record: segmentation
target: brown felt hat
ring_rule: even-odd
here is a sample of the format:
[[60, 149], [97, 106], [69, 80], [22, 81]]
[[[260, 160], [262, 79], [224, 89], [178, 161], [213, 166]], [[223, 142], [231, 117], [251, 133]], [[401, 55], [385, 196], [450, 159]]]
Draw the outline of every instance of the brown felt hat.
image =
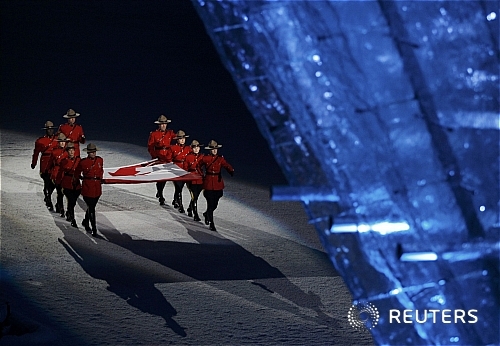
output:
[[95, 151], [100, 150], [94, 145], [96, 144], [90, 143], [89, 143], [86, 148], [82, 149], [85, 151], [89, 153], [92, 152], [97, 152]]
[[167, 118], [165, 115], [160, 115], [160, 116], [157, 121], [156, 121], [153, 123], [160, 124], [164, 124], [169, 123], [172, 121], [168, 119]]
[[62, 116], [65, 118], [72, 118], [80, 116], [80, 114], [75, 112], [73, 109], [69, 109], [65, 115]]
[[72, 142], [68, 142], [70, 143], [67, 143], [65, 150], [66, 148], [66, 150], [71, 149], [75, 149], [75, 144]]
[[184, 131], [180, 130], [176, 133], [176, 137], [173, 138], [175, 139], [179, 139], [189, 137], [189, 135], [186, 135]]
[[67, 142], [69, 141], [66, 136], [62, 133], [59, 133], [57, 140], [59, 142]]
[[58, 128], [50, 121], [46, 121], [43, 129], [47, 130], [48, 129], [53, 129]]
[[208, 145], [209, 146], [205, 147], [205, 149], [209, 149], [209, 150], [221, 148], [223, 146], [220, 144], [218, 144], [215, 140], [211, 140]]
[[189, 145], [192, 147], [200, 147], [204, 145], [202, 144], [201, 144], [196, 140], [192, 140], [191, 144]]

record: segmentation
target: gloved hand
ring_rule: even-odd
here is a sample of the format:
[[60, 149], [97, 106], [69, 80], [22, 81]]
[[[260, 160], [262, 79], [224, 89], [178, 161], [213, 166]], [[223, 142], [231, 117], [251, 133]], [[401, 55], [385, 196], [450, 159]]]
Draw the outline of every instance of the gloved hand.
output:
[[37, 164], [31, 164], [31, 169], [35, 169], [36, 165]]

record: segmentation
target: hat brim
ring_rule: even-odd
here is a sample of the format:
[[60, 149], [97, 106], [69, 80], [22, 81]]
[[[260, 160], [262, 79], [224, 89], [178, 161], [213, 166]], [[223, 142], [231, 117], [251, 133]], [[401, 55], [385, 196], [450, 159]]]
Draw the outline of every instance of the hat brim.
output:
[[153, 122], [156, 124], [166, 124], [171, 122], [171, 120], [166, 120], [168, 121], [160, 121], [162, 122], [158, 121]]
[[95, 148], [97, 149], [89, 149], [85, 148], [82, 150], [89, 153], [98, 151], [100, 149]]
[[66, 138], [67, 139], [57, 139], [58, 142], [70, 142], [70, 140]]
[[75, 115], [69, 115], [67, 114], [63, 115], [63, 118], [74, 118], [80, 116], [80, 115], [79, 113], [75, 113]]
[[189, 137], [189, 135], [184, 135], [186, 136], [181, 136], [179, 137], [177, 136], [172, 139], [180, 139]]
[[204, 148], [208, 150], [217, 149], [222, 147], [222, 145], [218, 145], [215, 147], [211, 147], [209, 146]]
[[41, 129], [43, 130], [52, 129], [56, 129], [57, 127], [58, 126], [54, 126], [50, 127], [45, 127]]

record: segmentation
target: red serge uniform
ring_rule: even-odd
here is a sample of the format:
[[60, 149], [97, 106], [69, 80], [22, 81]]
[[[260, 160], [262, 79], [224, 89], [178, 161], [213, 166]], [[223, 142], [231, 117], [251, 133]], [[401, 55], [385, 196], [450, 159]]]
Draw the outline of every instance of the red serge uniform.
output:
[[[184, 163], [183, 169], [189, 172], [193, 172], [198, 174], [202, 177], [203, 175], [199, 165], [204, 155], [200, 153], [196, 154], [194, 152], [190, 152], [186, 157]], [[203, 182], [202, 178], [195, 180], [189, 182], [192, 184], [203, 184]]]
[[35, 147], [33, 153], [31, 166], [32, 165], [33, 169], [36, 166], [38, 159], [39, 154], [41, 153], [40, 160], [40, 173], [46, 173], [48, 172], [51, 154], [54, 148], [56, 148], [58, 143], [57, 140], [57, 136], [49, 136], [45, 135], [45, 136], [38, 138], [35, 142]]
[[58, 147], [52, 150], [49, 164], [50, 176], [52, 180], [56, 185], [60, 185], [60, 184], [62, 180], [62, 175], [60, 171], [60, 165], [63, 159], [65, 159], [68, 155], [67, 151], [64, 148]]
[[176, 144], [171, 146], [171, 154], [172, 162], [176, 164], [179, 168], [184, 168], [184, 162], [186, 158], [186, 157], [191, 151], [191, 147], [184, 145], [182, 146], [178, 144]]
[[68, 123], [59, 126], [58, 134], [59, 133], [63, 133], [67, 138], [70, 142], [74, 143], [75, 149], [75, 156], [80, 156], [79, 142], [80, 143], [85, 144], [85, 137], [84, 135], [82, 126], [78, 124], [74, 124], [72, 125]]
[[234, 173], [233, 167], [227, 163], [223, 156], [215, 155], [204, 155], [200, 162], [199, 167], [205, 167], [205, 176], [203, 180], [203, 187], [206, 191], [217, 190], [224, 190], [224, 183], [221, 172], [222, 168], [226, 169], [230, 174]]
[[83, 175], [81, 195], [85, 197], [89, 197], [93, 198], [100, 197], [102, 193], [101, 183], [103, 175], [103, 159], [97, 155], [94, 159], [88, 157], [80, 160], [79, 164], [75, 172], [75, 176], [79, 178], [81, 174]]
[[158, 158], [161, 162], [171, 162], [171, 152], [170, 154], [171, 146], [171, 142], [175, 136], [174, 131], [170, 129], [166, 129], [166, 131], [162, 131], [159, 129], [151, 132], [148, 141], [148, 151], [150, 154], [152, 159]]
[[63, 189], [73, 190], [77, 190], [81, 189], [80, 181], [77, 177], [74, 179], [76, 170], [79, 163], [81, 159], [75, 156], [74, 158], [67, 157], [62, 160], [60, 166], [60, 170], [62, 174], [62, 178], [61, 185]]

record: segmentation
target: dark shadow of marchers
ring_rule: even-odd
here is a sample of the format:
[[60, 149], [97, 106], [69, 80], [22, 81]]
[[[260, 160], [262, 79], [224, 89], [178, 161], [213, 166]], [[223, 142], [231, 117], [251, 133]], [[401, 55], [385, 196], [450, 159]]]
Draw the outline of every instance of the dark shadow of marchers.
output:
[[[127, 233], [120, 233], [102, 214], [99, 218], [101, 223], [99, 227], [100, 231], [109, 241], [130, 251], [140, 256], [151, 260], [199, 281], [207, 281], [218, 288], [259, 304], [268, 306], [273, 309], [288, 311], [309, 320], [332, 327], [339, 326], [337, 321], [323, 312], [321, 300], [314, 292], [305, 293], [295, 285], [278, 269], [231, 240], [223, 238], [220, 234], [206, 230], [201, 224], [190, 222], [177, 214], [174, 218], [181, 218], [191, 237], [200, 243], [193, 243], [132, 239]], [[223, 285], [217, 286], [217, 282], [233, 280], [245, 281], [252, 288], [235, 285]], [[316, 312], [317, 317], [306, 316], [300, 311], [299, 307], [311, 309]], [[275, 292], [285, 299], [276, 299]], [[295, 303], [290, 304], [284, 300]]]
[[59, 240], [62, 245], [75, 260], [91, 276], [96, 279], [104, 280], [110, 285], [107, 289], [122, 298], [129, 304], [145, 313], [160, 316], [165, 320], [167, 326], [177, 334], [183, 337], [187, 335], [184, 329], [172, 318], [177, 315], [176, 309], [168, 302], [160, 291], [155, 288], [154, 284], [160, 282], [168, 282], [181, 281], [175, 278], [169, 278], [167, 274], [161, 276], [152, 272], [133, 266], [124, 265], [123, 261], [110, 255], [110, 244], [102, 238], [97, 240], [98, 246], [93, 242], [88, 234], [81, 227], [77, 229], [70, 227], [68, 223], [62, 219], [55, 218], [56, 224], [64, 234], [64, 240]]

